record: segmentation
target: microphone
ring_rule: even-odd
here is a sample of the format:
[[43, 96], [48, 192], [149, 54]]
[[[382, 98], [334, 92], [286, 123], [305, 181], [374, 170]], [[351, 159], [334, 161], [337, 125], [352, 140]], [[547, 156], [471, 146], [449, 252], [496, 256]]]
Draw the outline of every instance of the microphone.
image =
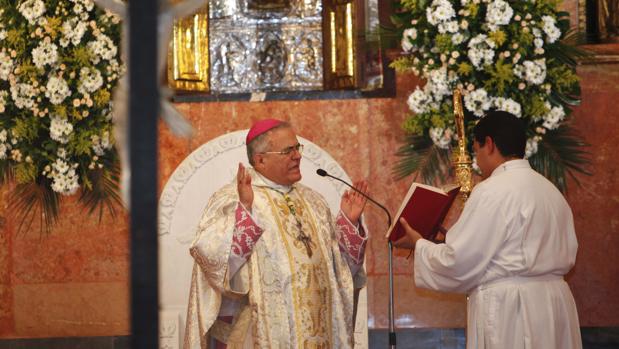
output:
[[[393, 246], [391, 241], [389, 240], [388, 244], [389, 248], [388, 261], [389, 283], [389, 335], [388, 333], [389, 348], [396, 349], [396, 338], [394, 316], [394, 293], [393, 270]], [[392, 219], [388, 210], [382, 205], [350, 184], [343, 180], [328, 173], [323, 169], [319, 168], [316, 172], [319, 176], [326, 177], [330, 177], [343, 183], [366, 198], [373, 203], [380, 207], [387, 214], [388, 220], [388, 229], [391, 227]]]
[[343, 183], [366, 198], [367, 199], [378, 206], [383, 210], [384, 210], [387, 215], [388, 219], [388, 227], [391, 227], [392, 221], [392, 220], [391, 216], [389, 212], [384, 206], [379, 203], [347, 182], [343, 180], [328, 173], [328, 172], [321, 168], [320, 168], [316, 170], [316, 172], [319, 176], [326, 177], [330, 177], [339, 181]]

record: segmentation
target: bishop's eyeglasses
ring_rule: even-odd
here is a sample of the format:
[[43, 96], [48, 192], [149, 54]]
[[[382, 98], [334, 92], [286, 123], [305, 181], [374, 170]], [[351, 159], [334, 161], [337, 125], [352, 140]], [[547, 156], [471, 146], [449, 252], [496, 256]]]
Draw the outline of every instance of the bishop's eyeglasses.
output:
[[295, 150], [296, 151], [300, 154], [302, 154], [304, 146], [305, 145], [301, 144], [297, 143], [298, 144], [288, 147], [281, 151], [271, 151], [261, 152], [261, 154], [275, 154], [287, 156], [292, 154]]

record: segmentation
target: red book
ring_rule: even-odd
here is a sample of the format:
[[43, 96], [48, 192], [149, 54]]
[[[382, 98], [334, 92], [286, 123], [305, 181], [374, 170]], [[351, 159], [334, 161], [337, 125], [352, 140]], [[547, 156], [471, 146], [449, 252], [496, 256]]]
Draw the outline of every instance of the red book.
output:
[[425, 239], [434, 240], [439, 230], [440, 226], [453, 202], [460, 190], [460, 186], [448, 188], [446, 191], [435, 187], [418, 183], [413, 183], [404, 199], [393, 223], [386, 235], [390, 241], [397, 241], [405, 235], [404, 229], [399, 221], [400, 217], [404, 217], [411, 227], [418, 231]]

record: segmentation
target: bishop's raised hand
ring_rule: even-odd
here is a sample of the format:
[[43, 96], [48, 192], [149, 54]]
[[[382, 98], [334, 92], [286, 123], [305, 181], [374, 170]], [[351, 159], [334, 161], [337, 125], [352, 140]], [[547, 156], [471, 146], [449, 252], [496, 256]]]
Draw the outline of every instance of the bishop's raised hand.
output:
[[[356, 225], [362, 213], [367, 202], [367, 199], [361, 194], [353, 190], [347, 190], [343, 195], [341, 201], [340, 209], [352, 223]], [[368, 185], [366, 181], [357, 181], [353, 182], [353, 186], [362, 192], [367, 194], [368, 189]]]
[[239, 164], [236, 178], [237, 182], [237, 189], [239, 197], [239, 200], [247, 210], [251, 211], [254, 197], [253, 189], [251, 183], [251, 177], [249, 172], [240, 162]]

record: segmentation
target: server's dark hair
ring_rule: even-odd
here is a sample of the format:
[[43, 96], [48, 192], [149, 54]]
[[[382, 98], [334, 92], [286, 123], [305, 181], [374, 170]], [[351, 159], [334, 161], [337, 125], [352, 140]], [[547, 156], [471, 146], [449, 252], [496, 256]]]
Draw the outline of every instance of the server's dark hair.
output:
[[485, 145], [486, 137], [490, 137], [496, 145], [501, 155], [505, 157], [512, 157], [523, 158], [525, 154], [526, 142], [526, 133], [523, 121], [511, 113], [503, 111], [490, 111], [481, 118], [474, 128], [473, 132], [475, 140], [482, 146]]

